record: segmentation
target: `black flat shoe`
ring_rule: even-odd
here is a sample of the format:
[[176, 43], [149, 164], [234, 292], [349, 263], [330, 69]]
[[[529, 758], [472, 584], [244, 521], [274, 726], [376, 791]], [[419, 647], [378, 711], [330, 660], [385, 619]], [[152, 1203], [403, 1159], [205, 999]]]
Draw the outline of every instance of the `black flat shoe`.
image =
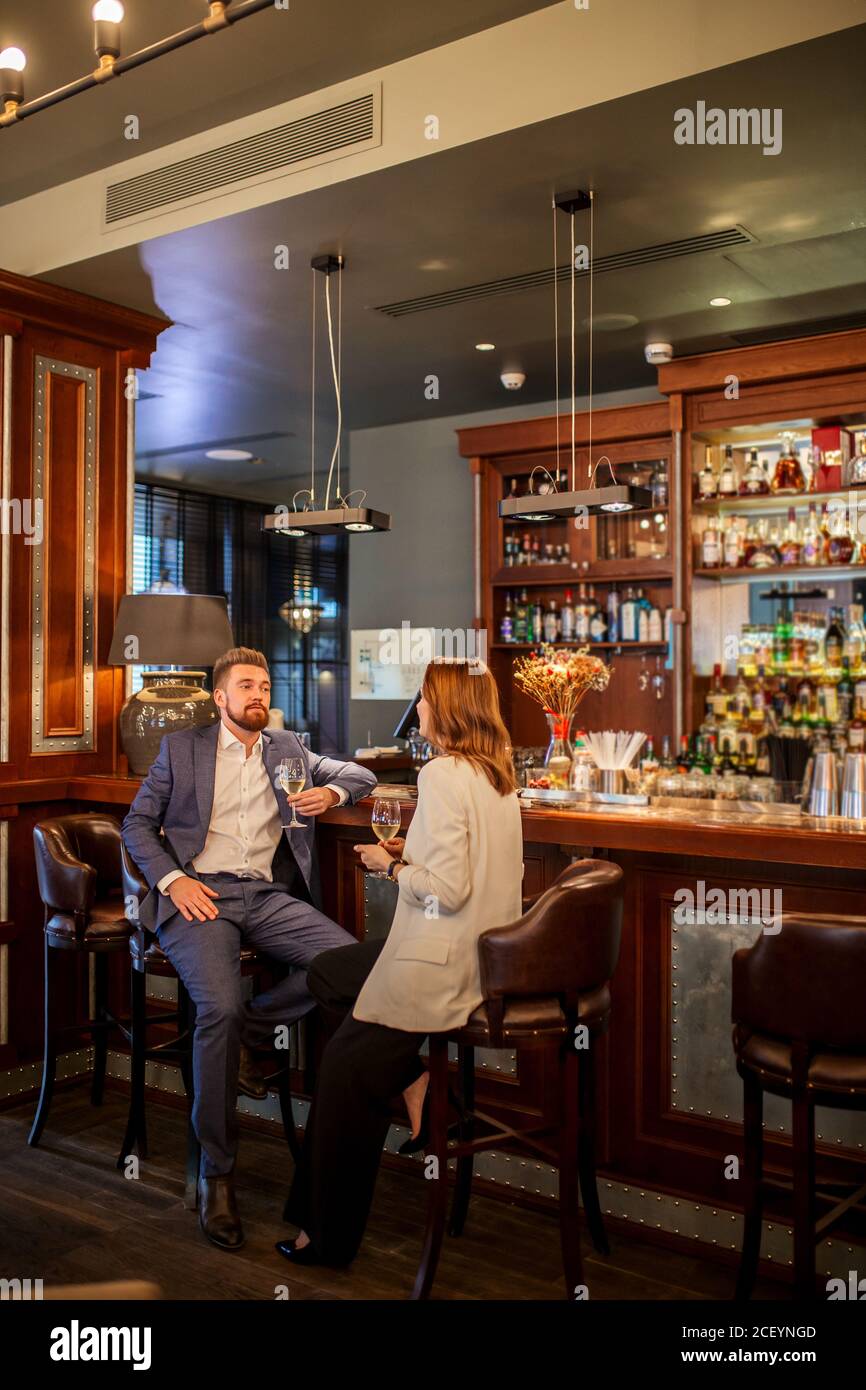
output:
[[314, 1266], [322, 1263], [314, 1249], [311, 1243], [299, 1249], [296, 1248], [295, 1239], [276, 1242], [275, 1248], [282, 1256], [297, 1266]]

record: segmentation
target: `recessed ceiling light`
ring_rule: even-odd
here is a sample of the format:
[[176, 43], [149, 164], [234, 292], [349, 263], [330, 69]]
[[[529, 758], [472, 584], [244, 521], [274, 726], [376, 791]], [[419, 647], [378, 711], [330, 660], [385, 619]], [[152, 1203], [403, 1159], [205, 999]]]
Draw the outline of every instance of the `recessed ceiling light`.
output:
[[480, 342], [475, 345], [476, 350], [484, 352], [495, 350], [495, 344], [490, 342]]
[[423, 271], [430, 272], [436, 272], [448, 269], [448, 262], [441, 259], [431, 259], [420, 263], [418, 268]]
[[250, 451], [228, 448], [222, 449], [219, 448], [206, 451], [206, 457], [213, 460], [220, 461], [250, 461], [254, 456]]
[[[637, 317], [628, 313], [608, 313], [595, 315], [593, 325], [596, 331], [609, 332], [618, 331], [635, 326], [639, 321]], [[583, 327], [590, 327], [590, 320], [587, 316], [583, 321]]]
[[710, 299], [709, 304], [713, 307], [724, 307], [730, 305], [732, 301], [730, 298], [722, 296], [718, 296]]

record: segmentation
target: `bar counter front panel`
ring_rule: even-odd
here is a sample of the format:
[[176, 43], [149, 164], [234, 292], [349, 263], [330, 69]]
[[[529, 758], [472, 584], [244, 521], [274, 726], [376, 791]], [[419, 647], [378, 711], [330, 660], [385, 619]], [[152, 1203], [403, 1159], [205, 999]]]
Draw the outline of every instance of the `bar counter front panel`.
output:
[[[626, 876], [622, 950], [614, 982], [611, 1030], [598, 1044], [599, 1163], [603, 1205], [616, 1217], [645, 1224], [663, 1242], [696, 1237], [732, 1251], [740, 1247], [738, 1183], [725, 1176], [731, 1154], [742, 1157], [741, 1084], [734, 1066], [730, 1018], [731, 955], [761, 932], [741, 895], [720, 921], [705, 922], [682, 908], [682, 889], [691, 890], [697, 905], [716, 888], [727, 894], [764, 891], [764, 909], [861, 915], [866, 874], [866, 830], [849, 824], [787, 823], [781, 817], [645, 808], [622, 810], [523, 810], [526, 897], [542, 891], [574, 856], [599, 855], [621, 865]], [[2, 1061], [6, 1068], [37, 1061], [40, 1041], [41, 915], [32, 864], [32, 823], [72, 809], [103, 809], [122, 817], [139, 784], [131, 777], [103, 776], [0, 784], [0, 817], [9, 818], [10, 894], [8, 941], [9, 1033]], [[325, 910], [360, 938], [388, 931], [396, 888], [365, 874], [352, 845], [370, 838], [370, 801], [328, 812], [318, 823], [319, 858]], [[518, 1067], [511, 1052], [487, 1052], [478, 1055], [478, 1104], [498, 1115], [554, 1114], [554, 1078], [539, 1055], [525, 1054]], [[817, 1129], [829, 1177], [853, 1177], [866, 1147], [866, 1119], [857, 1113], [817, 1111]], [[478, 1168], [494, 1191], [507, 1184], [509, 1197], [542, 1202], [555, 1196], [555, 1178], [544, 1168], [492, 1154]], [[767, 1170], [783, 1178], [790, 1176], [790, 1106], [769, 1097], [766, 1116]], [[85, 1002], [69, 988], [68, 1016], [84, 1017]], [[126, 976], [117, 961], [116, 1004], [125, 1000]], [[776, 1228], [776, 1259], [788, 1259], [784, 1229]], [[408, 797], [402, 801], [402, 834], [410, 822], [414, 806]], [[298, 1094], [304, 1094], [304, 1074], [297, 1073]]]

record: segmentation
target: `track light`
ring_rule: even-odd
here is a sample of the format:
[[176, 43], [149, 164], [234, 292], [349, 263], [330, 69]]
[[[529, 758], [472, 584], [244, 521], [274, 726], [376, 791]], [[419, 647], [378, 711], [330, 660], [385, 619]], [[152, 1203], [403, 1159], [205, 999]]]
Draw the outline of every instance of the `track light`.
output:
[[98, 61], [97, 68], [63, 86], [25, 102], [20, 74], [26, 64], [25, 56], [19, 48], [9, 47], [0, 52], [0, 129], [14, 124], [107, 81], [179, 49], [194, 41], [231, 26], [253, 15], [275, 7], [276, 0], [221, 0], [205, 0], [206, 16], [188, 27], [131, 54], [121, 57], [121, 26], [126, 10], [121, 0], [95, 0], [90, 9], [94, 27], [94, 46]]
[[0, 118], [0, 124], [9, 123], [15, 119], [17, 108], [23, 98], [23, 80], [21, 75], [26, 65], [26, 56], [19, 47], [7, 47], [0, 54], [0, 100], [3, 104], [4, 113]]
[[114, 75], [114, 66], [121, 53], [121, 39], [120, 28], [124, 15], [124, 7], [120, 0], [97, 0], [92, 8], [91, 15], [94, 22], [94, 48], [99, 61], [97, 71], [94, 75], [100, 80], [104, 80]]

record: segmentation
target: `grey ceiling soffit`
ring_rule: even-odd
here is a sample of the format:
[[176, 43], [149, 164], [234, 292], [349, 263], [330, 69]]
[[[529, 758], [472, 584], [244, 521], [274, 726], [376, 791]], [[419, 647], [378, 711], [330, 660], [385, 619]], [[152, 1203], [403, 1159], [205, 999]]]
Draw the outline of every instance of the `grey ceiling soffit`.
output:
[[[553, 284], [554, 268], [550, 266], [542, 270], [520, 274], [373, 307], [376, 311], [393, 318], [538, 288]], [[595, 261], [595, 274], [633, 268], [699, 253], [724, 251], [730, 247], [754, 243], [756, 238], [741, 226], [737, 225], [730, 228], [657, 245], [599, 257]], [[566, 264], [556, 268], [556, 279], [563, 280], [569, 279], [570, 267]], [[588, 270], [577, 270], [576, 279], [588, 275]]]
[[103, 230], [108, 230], [285, 174], [309, 168], [381, 144], [381, 84], [375, 83], [340, 103], [312, 109], [293, 120], [278, 125], [268, 124], [269, 112], [260, 113], [261, 129], [244, 138], [106, 185]]

